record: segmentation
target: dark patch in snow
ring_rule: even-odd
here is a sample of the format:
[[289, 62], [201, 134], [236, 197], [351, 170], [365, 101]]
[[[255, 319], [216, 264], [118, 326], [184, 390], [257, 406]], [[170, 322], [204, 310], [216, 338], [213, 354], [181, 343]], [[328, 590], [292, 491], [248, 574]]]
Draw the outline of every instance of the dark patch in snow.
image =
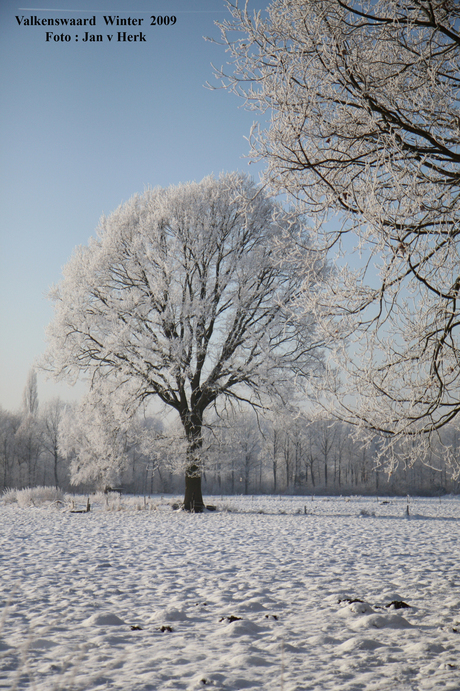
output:
[[159, 630], [163, 633], [164, 632], [173, 632], [173, 628], [171, 626], [167, 625], [162, 625]]
[[278, 616], [276, 615], [271, 615], [267, 614], [266, 613], [265, 618], [270, 619], [278, 620]]
[[[405, 602], [401, 600], [394, 600], [389, 603], [385, 605], [374, 605], [375, 609], [391, 608], [396, 610], [406, 608], [410, 608], [411, 606]], [[338, 604], [346, 603], [350, 605], [356, 603], [360, 603], [364, 604], [363, 600], [356, 598], [344, 598], [338, 600]]]
[[402, 601], [395, 600], [384, 606], [387, 608], [392, 608], [397, 610], [400, 609], [406, 608], [410, 608], [410, 605]]
[[226, 621], [226, 620], [230, 622], [231, 623], [235, 621], [242, 620], [242, 618], [241, 617], [237, 617], [233, 615], [229, 615], [231, 616], [223, 617], [219, 620], [219, 622]]
[[339, 604], [344, 603], [350, 604], [357, 603], [364, 603], [364, 601], [360, 599], [344, 598], [344, 599], [337, 600]]
[[141, 627], [137, 625], [133, 625], [130, 627], [132, 631], [139, 631], [143, 630], [142, 627]]

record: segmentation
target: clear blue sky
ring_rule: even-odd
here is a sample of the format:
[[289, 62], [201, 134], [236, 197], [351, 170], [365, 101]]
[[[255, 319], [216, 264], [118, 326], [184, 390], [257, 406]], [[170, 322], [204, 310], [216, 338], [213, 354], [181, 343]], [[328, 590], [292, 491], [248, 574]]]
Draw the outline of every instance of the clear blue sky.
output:
[[[226, 171], [243, 170], [258, 177], [259, 166], [248, 167], [248, 144], [245, 140], [255, 116], [244, 110], [238, 98], [222, 90], [212, 91], [203, 88], [207, 80], [216, 84], [211, 63], [221, 66], [228, 58], [224, 48], [203, 40], [203, 36], [220, 37], [214, 21], [230, 16], [223, 0], [49, 0], [45, 3], [0, 1], [0, 135], [1, 139], [0, 258], [0, 406], [9, 410], [19, 409], [28, 372], [45, 348], [44, 329], [52, 318], [52, 306], [45, 297], [50, 286], [60, 280], [61, 271], [76, 245], [87, 243], [103, 213], [107, 214], [146, 186], [166, 186]], [[96, 18], [96, 26], [68, 27], [19, 25], [16, 18]], [[39, 398], [42, 402], [58, 394], [69, 400], [79, 393], [48, 381], [39, 375]], [[103, 19], [104, 15], [145, 19], [141, 26], [107, 28]], [[175, 26], [150, 26], [150, 16], [177, 16]], [[118, 42], [117, 34], [120, 30], [132, 35], [143, 33], [146, 41]], [[46, 41], [47, 32], [70, 34], [70, 42]], [[83, 42], [85, 32], [103, 35], [103, 42]], [[252, 0], [252, 8], [267, 8], [268, 0]], [[110, 43], [106, 34], [115, 35]]]

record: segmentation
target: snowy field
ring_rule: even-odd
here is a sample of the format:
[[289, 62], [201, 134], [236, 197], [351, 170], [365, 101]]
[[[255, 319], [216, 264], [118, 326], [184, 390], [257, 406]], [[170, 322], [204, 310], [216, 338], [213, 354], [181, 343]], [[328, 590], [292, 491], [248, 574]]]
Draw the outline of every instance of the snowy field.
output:
[[1, 539], [0, 578], [3, 615], [0, 638], [0, 689], [28, 689], [40, 691], [201, 689], [328, 690], [460, 690], [460, 498], [411, 499], [407, 517], [405, 499], [358, 498], [342, 499], [207, 497], [220, 511], [191, 516], [171, 509], [168, 498], [152, 498], [152, 510], [144, 508], [143, 499], [120, 498], [105, 506], [103, 498], [93, 499], [90, 513], [70, 514], [68, 504], [24, 508], [0, 501]]

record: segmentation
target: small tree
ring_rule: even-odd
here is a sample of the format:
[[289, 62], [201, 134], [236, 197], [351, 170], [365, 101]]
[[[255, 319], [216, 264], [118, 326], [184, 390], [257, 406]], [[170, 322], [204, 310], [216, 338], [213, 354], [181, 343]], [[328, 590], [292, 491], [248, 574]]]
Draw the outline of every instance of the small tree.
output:
[[[459, 382], [460, 277], [459, 270], [460, 204], [460, 5], [447, 0], [272, 0], [265, 18], [236, 3], [228, 2], [233, 18], [220, 24], [224, 40], [233, 59], [233, 73], [221, 76], [226, 86], [242, 96], [250, 109], [272, 112], [268, 127], [252, 131], [253, 156], [267, 161], [266, 181], [277, 191], [287, 191], [317, 216], [317, 237], [324, 248], [339, 247], [338, 269], [322, 295], [304, 294], [309, 310], [314, 310], [323, 333], [328, 337], [335, 360], [348, 372], [341, 392], [331, 386], [335, 414], [383, 433], [387, 442], [396, 436], [432, 432], [452, 420], [460, 411]], [[353, 248], [358, 255], [348, 268], [342, 255]], [[349, 351], [338, 348], [340, 336], [356, 343]]]
[[99, 490], [104, 491], [111, 487], [118, 486], [129, 461], [129, 451], [141, 434], [133, 421], [119, 420], [109, 395], [104, 395], [98, 390], [89, 394], [77, 405], [67, 407], [62, 415], [59, 426], [59, 435], [60, 441], [58, 451], [69, 463], [71, 484], [75, 485], [94, 482]]
[[32, 368], [29, 372], [26, 384], [23, 393], [23, 407], [21, 423], [16, 433], [16, 447], [20, 466], [25, 465], [27, 469], [27, 476], [19, 479], [23, 482], [33, 487], [36, 483], [36, 479], [38, 461], [42, 450], [42, 430], [40, 422], [38, 418], [38, 411], [39, 403], [38, 399], [37, 376], [36, 371]]
[[18, 413], [11, 413], [0, 408], [0, 485], [4, 488], [13, 486], [20, 480], [14, 476], [14, 466], [18, 463], [17, 432], [21, 424], [21, 415]]
[[54, 398], [46, 404], [42, 410], [41, 418], [42, 422], [42, 439], [43, 447], [48, 453], [52, 459], [55, 488], [59, 488], [58, 468], [62, 459], [59, 449], [60, 445], [60, 427], [65, 408], [65, 403], [59, 398]]
[[37, 375], [35, 369], [33, 368], [29, 371], [26, 385], [23, 392], [23, 408], [25, 417], [29, 416], [37, 417], [39, 404], [38, 397]]
[[[48, 365], [58, 377], [85, 374], [96, 389], [103, 380], [124, 402], [125, 409], [130, 412], [153, 396], [178, 413], [188, 445], [185, 473], [185, 509], [202, 511], [201, 472], [202, 429], [205, 412], [219, 401], [245, 401], [252, 405], [263, 405], [265, 398], [281, 396], [289, 379], [306, 376], [320, 364], [313, 320], [305, 313], [300, 319], [292, 319], [292, 306], [308, 273], [316, 270], [310, 286], [319, 279], [322, 266], [309, 254], [306, 232], [298, 225], [294, 216], [272, 203], [246, 175], [230, 174], [165, 189], [148, 190], [141, 196], [136, 196], [100, 222], [97, 239], [92, 239], [87, 247], [79, 247], [64, 271], [64, 281], [52, 291], [56, 315], [48, 330]], [[286, 248], [296, 252], [287, 258]]]

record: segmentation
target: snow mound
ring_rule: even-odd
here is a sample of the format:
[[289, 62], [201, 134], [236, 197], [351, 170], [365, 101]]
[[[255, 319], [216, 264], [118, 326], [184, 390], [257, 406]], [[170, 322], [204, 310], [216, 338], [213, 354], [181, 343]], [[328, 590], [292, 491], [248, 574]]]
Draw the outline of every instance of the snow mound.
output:
[[266, 610], [266, 606], [261, 602], [259, 598], [251, 598], [251, 599], [244, 601], [241, 605], [244, 610], [250, 612], [260, 612]]
[[372, 614], [367, 616], [362, 616], [351, 624], [352, 628], [357, 629], [382, 629], [386, 628], [395, 629], [405, 629], [412, 628], [412, 625], [405, 619], [401, 616], [397, 615], [386, 615]]
[[381, 602], [386, 603], [388, 603], [398, 601], [403, 601], [406, 599], [405, 598], [401, 596], [399, 592], [388, 590], [389, 591], [385, 591], [381, 599]]
[[42, 638], [39, 638], [32, 641], [29, 647], [32, 650], [44, 650], [49, 649], [55, 647], [57, 643], [51, 640], [46, 639]]
[[187, 615], [184, 610], [174, 607], [169, 607], [163, 611], [162, 616], [163, 620], [171, 622], [176, 621], [184, 621], [188, 619]]
[[355, 602], [349, 604], [348, 607], [349, 611], [355, 614], [369, 614], [374, 612], [373, 607], [369, 603], [365, 602]]
[[172, 605], [168, 605], [165, 609], [155, 611], [151, 617], [148, 620], [149, 623], [155, 623], [162, 622], [164, 623], [185, 621], [189, 618], [183, 608], [177, 607]]
[[353, 637], [345, 641], [338, 646], [337, 645], [337, 650], [341, 652], [349, 652], [363, 650], [374, 650], [382, 645], [382, 644], [372, 639], [361, 638], [357, 637]]
[[342, 617], [347, 617], [354, 618], [354, 615], [361, 615], [374, 613], [374, 609], [370, 604], [366, 602], [357, 601], [353, 601], [343, 606], [338, 612], [338, 615]]
[[126, 622], [121, 619], [116, 615], [112, 613], [107, 613], [103, 614], [99, 613], [95, 613], [87, 619], [81, 624], [84, 626], [115, 626], [126, 625]]
[[425, 641], [420, 641], [418, 642], [404, 647], [404, 652], [411, 656], [420, 657], [425, 657], [431, 654], [439, 654], [445, 651], [444, 646], [440, 644], [432, 643]]
[[186, 691], [197, 691], [204, 688], [204, 687], [209, 688], [222, 688], [220, 683], [212, 677], [216, 675], [209, 675], [204, 673], [200, 673], [195, 675], [190, 683], [186, 688]]
[[316, 645], [325, 646], [336, 645], [338, 642], [338, 640], [330, 636], [322, 634], [312, 636], [306, 639], [306, 642], [310, 645]]
[[265, 630], [254, 622], [246, 620], [238, 620], [226, 624], [222, 622], [216, 632], [219, 635], [232, 637], [245, 636], [251, 636], [258, 635], [265, 632]]

